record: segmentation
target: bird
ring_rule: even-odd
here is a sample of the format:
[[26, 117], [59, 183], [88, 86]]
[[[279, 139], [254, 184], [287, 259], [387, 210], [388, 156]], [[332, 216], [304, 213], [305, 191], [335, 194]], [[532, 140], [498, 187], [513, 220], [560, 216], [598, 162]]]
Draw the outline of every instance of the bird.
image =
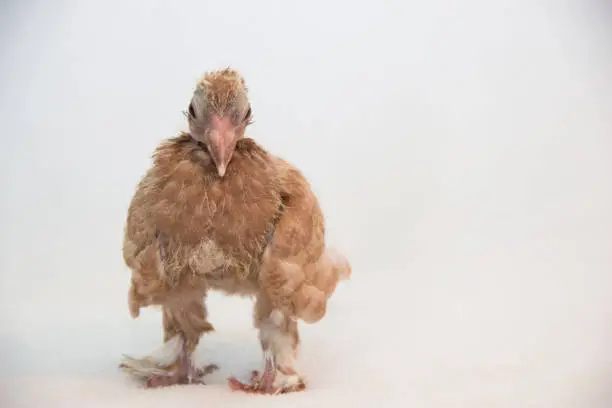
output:
[[216, 330], [209, 318], [206, 300], [210, 291], [253, 299], [253, 324], [257, 331], [263, 359], [263, 369], [252, 371], [249, 382], [241, 382], [231, 375], [227, 380], [231, 390], [265, 394], [278, 394], [305, 390], [306, 378], [295, 368], [300, 341], [298, 323], [314, 324], [326, 316], [329, 300], [340, 282], [351, 278], [352, 268], [347, 256], [326, 244], [325, 216], [309, 181], [299, 169], [286, 160], [269, 152], [255, 140], [246, 136], [246, 129], [254, 122], [246, 81], [239, 71], [229, 66], [205, 72], [197, 81], [185, 113], [188, 129], [161, 141], [151, 156], [152, 163], [138, 182], [128, 207], [124, 230], [122, 252], [124, 262], [131, 273], [127, 299], [131, 317], [137, 319], [142, 308], [153, 307], [162, 309], [163, 342], [158, 351], [141, 358], [124, 355], [120, 367], [127, 374], [149, 388], [186, 384], [205, 384], [204, 377], [219, 368], [215, 363], [202, 367], [195, 361], [194, 352], [203, 337]]

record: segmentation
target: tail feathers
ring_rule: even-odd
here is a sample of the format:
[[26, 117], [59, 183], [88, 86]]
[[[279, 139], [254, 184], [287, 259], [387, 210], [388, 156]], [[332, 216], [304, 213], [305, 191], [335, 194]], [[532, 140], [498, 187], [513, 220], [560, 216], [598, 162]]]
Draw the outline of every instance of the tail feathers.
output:
[[347, 258], [341, 253], [337, 250], [333, 248], [327, 249], [326, 254], [331, 264], [333, 270], [338, 278], [338, 280], [345, 281], [350, 279], [352, 273], [352, 269], [350, 264]]
[[351, 273], [351, 267], [347, 259], [339, 251], [332, 249], [328, 249], [314, 265], [308, 266], [304, 269], [307, 278], [311, 284], [305, 284], [294, 294], [294, 303], [298, 317], [308, 323], [314, 323], [322, 319], [326, 312], [328, 299], [332, 296], [339, 282], [350, 279]]
[[351, 273], [351, 267], [346, 257], [338, 251], [334, 249], [327, 249], [322, 255], [319, 261], [312, 265], [306, 266], [305, 272], [311, 283], [325, 293], [328, 298], [334, 293], [338, 282], [350, 279]]

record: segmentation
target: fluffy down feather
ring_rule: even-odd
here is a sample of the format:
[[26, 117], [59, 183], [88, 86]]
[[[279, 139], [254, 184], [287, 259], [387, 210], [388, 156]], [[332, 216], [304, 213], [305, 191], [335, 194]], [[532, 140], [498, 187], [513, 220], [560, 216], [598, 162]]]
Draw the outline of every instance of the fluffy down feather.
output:
[[[132, 271], [129, 306], [132, 317], [138, 317], [140, 308], [159, 304], [163, 307], [165, 343], [181, 336], [190, 354], [195, 349], [202, 334], [215, 329], [209, 322], [204, 300], [208, 290], [217, 290], [232, 295], [251, 295], [257, 298], [255, 318], [264, 350], [271, 349], [275, 359], [285, 361], [284, 373], [280, 363], [276, 363], [282, 374], [297, 377], [293, 364], [299, 341], [297, 326], [290, 321], [300, 319], [311, 324], [325, 316], [327, 302], [339, 280], [350, 277], [350, 266], [343, 256], [325, 248], [324, 216], [308, 182], [298, 170], [285, 161], [272, 156], [250, 139], [238, 140], [232, 163], [224, 177], [218, 177], [212, 160], [203, 144], [184, 133], [161, 144], [154, 154], [152, 165], [139, 184], [128, 211], [123, 250], [124, 261]], [[267, 390], [291, 390], [304, 387], [300, 377], [288, 383], [268, 382]], [[130, 359], [122, 365], [129, 372], [139, 371], [143, 378], [142, 360], [137, 371], [134, 359]], [[281, 318], [280, 324], [270, 329], [271, 316], [275, 311]], [[274, 342], [283, 343], [283, 338], [293, 339], [287, 347], [272, 347]], [[151, 366], [149, 374], [166, 369], [172, 371], [171, 367]], [[150, 385], [158, 380], [148, 375]], [[210, 372], [209, 367], [200, 372]]]
[[128, 211], [123, 251], [124, 261], [132, 271], [132, 286], [130, 290], [130, 309], [133, 316], [138, 316], [139, 308], [150, 305], [162, 305], [187, 291], [221, 290], [229, 294], [253, 295], [264, 287], [276, 306], [290, 316], [312, 323], [323, 318], [327, 298], [331, 295], [339, 279], [348, 275], [350, 267], [342, 257], [325, 251], [324, 218], [316, 198], [301, 173], [285, 161], [271, 156], [251, 139], [243, 139], [238, 142], [232, 165], [223, 179], [216, 176], [210, 158], [201, 145], [185, 134], [165, 142], [155, 151], [154, 164], [139, 184]]
[[191, 357], [203, 334], [215, 330], [208, 320], [206, 297], [209, 290], [218, 290], [230, 295], [254, 296], [254, 317], [266, 363], [263, 375], [253, 377], [254, 383], [248, 387], [233, 380], [229, 383], [235, 388], [265, 392], [286, 392], [303, 388], [304, 383], [293, 366], [299, 342], [297, 321], [318, 322], [325, 314], [328, 300], [340, 279], [350, 277], [350, 265], [343, 256], [326, 248], [324, 216], [305, 176], [287, 162], [268, 153], [253, 140], [244, 137], [245, 128], [251, 123], [251, 108], [244, 79], [235, 71], [228, 68], [206, 74], [197, 84], [187, 112], [190, 131], [164, 141], [154, 152], [152, 165], [138, 185], [128, 210], [123, 249], [123, 257], [132, 274], [128, 298], [130, 312], [135, 319], [143, 307], [158, 305], [163, 309], [164, 357], [126, 358], [122, 366], [129, 374], [146, 380], [150, 386], [197, 382], [212, 368], [196, 368]]

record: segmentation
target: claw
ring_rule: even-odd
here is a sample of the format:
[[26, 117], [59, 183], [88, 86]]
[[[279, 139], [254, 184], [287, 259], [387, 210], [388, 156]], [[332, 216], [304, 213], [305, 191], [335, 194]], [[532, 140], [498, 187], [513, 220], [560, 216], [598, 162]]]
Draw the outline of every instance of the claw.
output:
[[248, 384], [241, 382], [234, 377], [228, 378], [228, 383], [230, 388], [235, 391], [240, 391], [255, 394], [274, 395], [283, 394], [305, 390], [305, 383], [301, 380], [295, 384], [286, 384], [279, 386], [274, 386], [277, 378], [277, 370], [272, 360], [267, 358], [265, 365], [264, 372], [260, 374], [258, 371], [252, 371], [250, 384]]
[[261, 386], [261, 380], [257, 379], [249, 384], [244, 383], [238, 380], [234, 377], [230, 377], [228, 380], [229, 387], [235, 391], [240, 391], [253, 394], [272, 395], [285, 394], [293, 392], [297, 392], [305, 390], [306, 387], [303, 381], [296, 385], [277, 387], [272, 386], [267, 388]]
[[218, 369], [218, 365], [211, 364], [199, 369], [191, 366], [186, 372], [180, 369], [173, 372], [158, 373], [150, 376], [146, 379], [145, 386], [147, 388], [153, 388], [164, 387], [174, 385], [200, 384], [205, 385], [203, 378]]
[[219, 368], [216, 364], [210, 364], [201, 368], [197, 368], [193, 366], [189, 358], [182, 357], [174, 364], [170, 366], [165, 366], [158, 364], [151, 360], [144, 359], [140, 360], [132, 359], [128, 357], [119, 367], [143, 384], [145, 388], [152, 388], [165, 387], [175, 385], [198, 384], [205, 384], [203, 378], [215, 371]]

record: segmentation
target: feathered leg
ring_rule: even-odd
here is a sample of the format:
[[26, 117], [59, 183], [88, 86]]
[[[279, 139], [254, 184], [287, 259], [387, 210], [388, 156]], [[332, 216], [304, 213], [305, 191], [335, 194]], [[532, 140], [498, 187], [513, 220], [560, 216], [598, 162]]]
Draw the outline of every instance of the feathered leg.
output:
[[259, 337], [264, 359], [264, 369], [262, 373], [253, 371], [250, 384], [243, 384], [233, 377], [229, 379], [230, 387], [235, 390], [266, 394], [278, 394], [305, 390], [305, 382], [296, 370], [295, 365], [299, 343], [299, 336], [297, 322], [284, 315], [280, 310], [274, 309], [268, 296], [262, 293], [258, 296], [255, 306], [255, 325], [259, 330]]
[[203, 383], [203, 377], [217, 369], [216, 365], [212, 364], [205, 367], [197, 367], [192, 356], [203, 334], [214, 330], [213, 326], [207, 321], [207, 312], [204, 302], [204, 297], [188, 299], [183, 299], [163, 306], [164, 345], [158, 352], [141, 359], [136, 359], [126, 356], [120, 367], [129, 375], [141, 381], [148, 387], [157, 387], [181, 384]]

